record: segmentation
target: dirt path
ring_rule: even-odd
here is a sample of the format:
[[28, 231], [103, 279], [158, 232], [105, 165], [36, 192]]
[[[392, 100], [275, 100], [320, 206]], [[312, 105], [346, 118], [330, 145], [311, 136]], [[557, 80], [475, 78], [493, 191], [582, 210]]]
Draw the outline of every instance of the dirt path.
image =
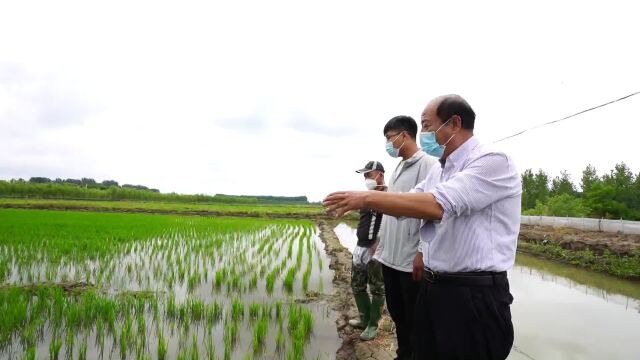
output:
[[330, 260], [330, 267], [334, 272], [333, 284], [335, 293], [331, 296], [331, 306], [338, 314], [336, 321], [338, 333], [343, 342], [336, 355], [337, 360], [355, 359], [378, 360], [390, 360], [394, 358], [396, 345], [392, 322], [385, 309], [379, 328], [378, 336], [375, 340], [364, 342], [359, 339], [360, 331], [348, 325], [348, 320], [357, 316], [357, 311], [350, 285], [351, 264], [352, 258], [348, 250], [341, 245], [333, 230], [335, 223], [319, 219], [320, 236], [325, 245], [325, 250]]

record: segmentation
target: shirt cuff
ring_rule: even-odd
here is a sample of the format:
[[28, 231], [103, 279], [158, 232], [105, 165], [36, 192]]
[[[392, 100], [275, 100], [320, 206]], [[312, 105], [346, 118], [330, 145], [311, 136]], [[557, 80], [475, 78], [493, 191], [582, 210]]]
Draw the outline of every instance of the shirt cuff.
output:
[[436, 201], [443, 209], [443, 213], [442, 218], [440, 221], [444, 221], [448, 219], [451, 215], [453, 211], [451, 204], [447, 199], [444, 193], [437, 188], [432, 191], [432, 195], [433, 195]]

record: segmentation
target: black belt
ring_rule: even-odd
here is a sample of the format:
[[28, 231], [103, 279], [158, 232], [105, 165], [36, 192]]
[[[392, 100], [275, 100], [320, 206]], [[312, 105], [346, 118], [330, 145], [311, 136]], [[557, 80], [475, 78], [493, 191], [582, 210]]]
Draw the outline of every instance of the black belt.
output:
[[444, 284], [468, 286], [490, 286], [496, 284], [497, 279], [502, 279], [507, 277], [507, 271], [499, 272], [457, 272], [453, 273], [435, 272], [430, 269], [423, 269], [423, 278], [425, 282], [436, 284]]

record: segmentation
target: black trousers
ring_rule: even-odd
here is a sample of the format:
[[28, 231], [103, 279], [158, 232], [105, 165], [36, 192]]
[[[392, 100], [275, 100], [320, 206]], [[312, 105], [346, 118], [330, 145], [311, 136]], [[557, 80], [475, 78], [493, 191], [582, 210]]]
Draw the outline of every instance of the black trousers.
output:
[[514, 333], [511, 318], [510, 308], [513, 298], [509, 290], [507, 275], [494, 279], [494, 285], [463, 285], [423, 281], [421, 283], [416, 305], [415, 330], [413, 338], [415, 360], [432, 359], [506, 359], [513, 345]]
[[413, 355], [412, 338], [414, 319], [414, 311], [420, 283], [412, 280], [412, 273], [408, 272], [399, 271], [382, 264], [387, 308], [396, 326], [396, 333], [398, 346], [397, 355], [397, 359], [411, 359]]

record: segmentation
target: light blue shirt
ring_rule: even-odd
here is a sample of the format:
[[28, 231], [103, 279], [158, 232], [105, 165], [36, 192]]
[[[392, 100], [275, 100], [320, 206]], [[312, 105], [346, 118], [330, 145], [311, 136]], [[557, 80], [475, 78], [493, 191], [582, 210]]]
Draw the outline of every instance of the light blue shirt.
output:
[[431, 192], [444, 211], [442, 221], [423, 221], [420, 230], [420, 247], [425, 265], [435, 271], [446, 272], [501, 271], [509, 270], [514, 264], [521, 217], [521, 206], [522, 186], [520, 176], [512, 160], [504, 153], [482, 144], [473, 136], [447, 157], [444, 166], [433, 166], [424, 181], [414, 187], [413, 192]]

